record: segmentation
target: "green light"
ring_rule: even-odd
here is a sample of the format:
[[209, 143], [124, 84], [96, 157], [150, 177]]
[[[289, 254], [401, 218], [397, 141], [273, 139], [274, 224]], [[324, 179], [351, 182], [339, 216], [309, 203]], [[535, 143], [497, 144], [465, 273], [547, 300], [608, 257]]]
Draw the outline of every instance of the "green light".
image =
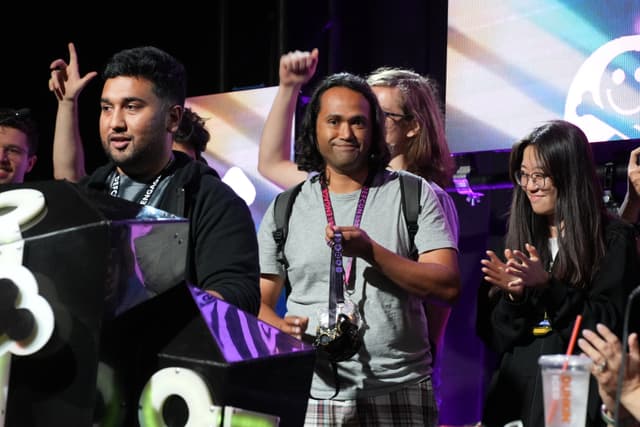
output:
[[279, 425], [273, 420], [266, 419], [259, 415], [247, 413], [236, 413], [231, 416], [229, 427], [276, 427]]

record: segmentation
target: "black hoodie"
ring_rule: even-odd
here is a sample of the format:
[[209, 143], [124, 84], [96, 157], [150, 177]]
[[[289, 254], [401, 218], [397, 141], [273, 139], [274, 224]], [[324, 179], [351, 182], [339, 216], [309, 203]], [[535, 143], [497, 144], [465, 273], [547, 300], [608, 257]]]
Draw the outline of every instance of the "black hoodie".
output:
[[[183, 153], [174, 151], [175, 160], [170, 167], [169, 173], [173, 175], [159, 202], [155, 207], [190, 220], [187, 274], [186, 280], [207, 290], [214, 290], [222, 295], [226, 301], [252, 314], [257, 315], [260, 305], [258, 250], [255, 228], [248, 206], [233, 190], [220, 179], [217, 172], [202, 162], [195, 161]], [[112, 162], [100, 167], [89, 176], [82, 180], [79, 185], [87, 189], [108, 193], [107, 179], [114, 170], [116, 166]]]

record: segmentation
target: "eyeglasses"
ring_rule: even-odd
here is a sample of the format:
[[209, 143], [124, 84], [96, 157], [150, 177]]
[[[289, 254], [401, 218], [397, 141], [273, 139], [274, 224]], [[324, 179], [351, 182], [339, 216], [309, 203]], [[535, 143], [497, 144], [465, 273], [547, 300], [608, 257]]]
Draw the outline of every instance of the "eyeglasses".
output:
[[13, 145], [10, 145], [6, 146], [0, 146], [0, 155], [3, 157], [19, 158], [28, 153], [28, 151], [23, 149], [20, 147]]
[[536, 173], [528, 174], [521, 171], [516, 171], [514, 176], [516, 183], [522, 187], [527, 187], [530, 180], [536, 187], [540, 188], [544, 188], [546, 185], [546, 179], [550, 176], [542, 173]]
[[394, 121], [398, 120], [410, 120], [414, 117], [410, 114], [404, 114], [394, 113], [386, 111], [383, 111], [385, 118], [389, 118]]

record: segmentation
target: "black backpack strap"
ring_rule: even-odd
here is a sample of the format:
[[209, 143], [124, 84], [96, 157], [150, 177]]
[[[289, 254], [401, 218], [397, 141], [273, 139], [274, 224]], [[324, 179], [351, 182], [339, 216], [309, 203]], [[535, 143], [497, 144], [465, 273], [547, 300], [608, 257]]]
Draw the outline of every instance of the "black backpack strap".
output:
[[417, 248], [415, 247], [414, 238], [418, 230], [418, 217], [421, 210], [420, 202], [422, 186], [422, 179], [418, 176], [400, 171], [398, 171], [400, 183], [402, 206], [403, 213], [405, 218], [412, 247], [411, 252], [412, 258], [417, 258]]
[[304, 181], [282, 192], [276, 196], [273, 209], [275, 228], [272, 234], [276, 244], [277, 251], [276, 253], [277, 261], [281, 263], [285, 271], [285, 281], [286, 295], [288, 296], [291, 290], [289, 281], [286, 275], [286, 271], [289, 265], [284, 252], [284, 248], [288, 231], [289, 220], [295, 199], [304, 183]]

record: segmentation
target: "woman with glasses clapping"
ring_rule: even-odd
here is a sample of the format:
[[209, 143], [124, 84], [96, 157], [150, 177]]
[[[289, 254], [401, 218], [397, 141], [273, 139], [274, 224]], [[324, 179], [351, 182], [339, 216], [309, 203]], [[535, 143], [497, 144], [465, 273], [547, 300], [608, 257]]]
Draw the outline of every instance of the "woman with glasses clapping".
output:
[[[540, 354], [566, 353], [575, 317], [582, 314], [584, 328], [593, 329], [598, 322], [608, 325], [618, 334], [621, 330], [626, 299], [637, 280], [637, 256], [632, 226], [610, 216], [606, 211], [589, 143], [584, 133], [576, 126], [566, 121], [556, 120], [545, 123], [513, 146], [510, 157], [509, 171], [514, 184], [503, 258], [493, 251], [487, 251], [487, 258], [481, 261], [485, 284], [479, 298], [477, 326], [480, 337], [499, 356], [499, 368], [494, 372], [484, 406], [483, 423], [488, 426], [502, 426], [511, 421], [521, 420], [525, 426], [544, 426], [542, 384], [538, 363]], [[600, 421], [598, 392], [594, 380], [590, 386], [587, 425], [596, 425]]]

